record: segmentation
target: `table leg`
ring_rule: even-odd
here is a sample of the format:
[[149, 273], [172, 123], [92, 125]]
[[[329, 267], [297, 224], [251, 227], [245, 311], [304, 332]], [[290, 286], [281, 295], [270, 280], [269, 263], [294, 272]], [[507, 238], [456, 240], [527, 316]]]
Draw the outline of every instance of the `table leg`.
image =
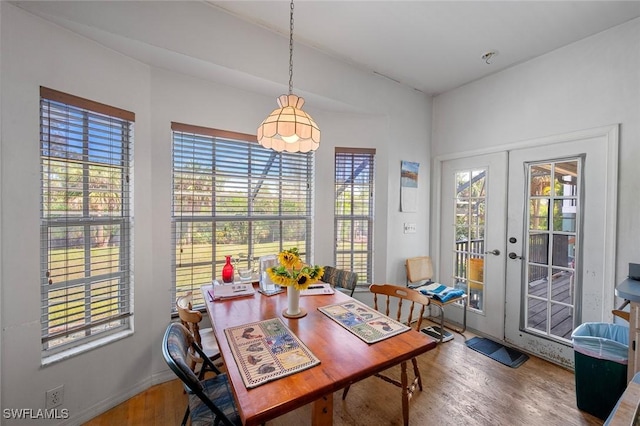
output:
[[407, 362], [401, 362], [401, 376], [402, 398], [403, 426], [408, 426], [409, 422], [409, 399], [410, 395], [408, 382], [407, 369]]
[[333, 393], [330, 393], [315, 401], [314, 401], [312, 409], [312, 426], [329, 426], [333, 424]]

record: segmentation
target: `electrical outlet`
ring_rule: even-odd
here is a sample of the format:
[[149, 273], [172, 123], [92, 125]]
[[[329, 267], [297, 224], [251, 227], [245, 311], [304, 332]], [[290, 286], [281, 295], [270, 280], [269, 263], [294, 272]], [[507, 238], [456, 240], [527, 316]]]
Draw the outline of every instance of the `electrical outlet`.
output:
[[46, 409], [51, 409], [59, 406], [63, 403], [64, 389], [64, 384], [57, 387], [46, 392]]

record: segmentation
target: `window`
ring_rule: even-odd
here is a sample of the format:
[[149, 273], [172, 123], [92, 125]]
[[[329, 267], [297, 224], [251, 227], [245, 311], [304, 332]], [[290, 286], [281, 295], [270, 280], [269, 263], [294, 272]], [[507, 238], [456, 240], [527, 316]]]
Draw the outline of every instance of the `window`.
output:
[[359, 283], [372, 283], [373, 257], [373, 219], [374, 203], [373, 194], [375, 149], [336, 148], [335, 155], [335, 249], [335, 264], [337, 268], [344, 269], [358, 273]]
[[41, 88], [41, 138], [41, 243], [42, 347], [49, 355], [128, 328], [131, 313], [130, 292], [130, 242], [129, 173], [134, 114], [129, 112], [45, 88]]
[[173, 138], [173, 195], [172, 218], [174, 297], [192, 290], [196, 307], [203, 304], [200, 286], [211, 283], [212, 279], [220, 279], [226, 255], [239, 259], [235, 266], [246, 265], [254, 258], [253, 267], [257, 267], [257, 260], [261, 255], [276, 254], [285, 248], [297, 247], [303, 257], [308, 256], [311, 245], [313, 172], [314, 158], [313, 153], [279, 153], [258, 145], [255, 136], [199, 127], [172, 122]]

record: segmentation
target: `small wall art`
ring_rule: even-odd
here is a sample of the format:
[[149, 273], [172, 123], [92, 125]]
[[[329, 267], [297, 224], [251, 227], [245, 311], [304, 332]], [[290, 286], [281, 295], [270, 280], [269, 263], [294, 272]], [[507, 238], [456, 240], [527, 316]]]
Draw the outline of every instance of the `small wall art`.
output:
[[401, 164], [401, 212], [417, 212], [418, 188], [418, 183], [419, 163], [414, 162], [402, 161]]

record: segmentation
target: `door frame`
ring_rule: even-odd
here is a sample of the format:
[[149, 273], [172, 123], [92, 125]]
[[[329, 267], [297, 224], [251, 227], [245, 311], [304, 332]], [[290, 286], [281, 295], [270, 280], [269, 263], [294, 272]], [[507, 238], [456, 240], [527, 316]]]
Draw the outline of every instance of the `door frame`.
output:
[[[611, 311], [614, 307], [615, 297], [615, 282], [617, 223], [617, 201], [619, 124], [604, 126], [557, 135], [548, 136], [473, 150], [465, 151], [437, 156], [432, 159], [431, 186], [431, 219], [430, 224], [431, 234], [430, 250], [433, 261], [435, 276], [439, 276], [439, 266], [440, 258], [439, 249], [441, 241], [439, 229], [442, 222], [440, 208], [442, 201], [442, 182], [441, 175], [443, 162], [456, 159], [521, 149], [591, 138], [604, 138], [608, 146], [606, 163], [607, 167], [606, 172], [607, 184], [603, 198], [606, 207], [605, 212], [605, 234], [603, 252], [603, 280], [601, 321], [608, 322], [614, 321]], [[507, 217], [505, 210], [505, 222]], [[506, 272], [506, 260], [504, 267]]]

